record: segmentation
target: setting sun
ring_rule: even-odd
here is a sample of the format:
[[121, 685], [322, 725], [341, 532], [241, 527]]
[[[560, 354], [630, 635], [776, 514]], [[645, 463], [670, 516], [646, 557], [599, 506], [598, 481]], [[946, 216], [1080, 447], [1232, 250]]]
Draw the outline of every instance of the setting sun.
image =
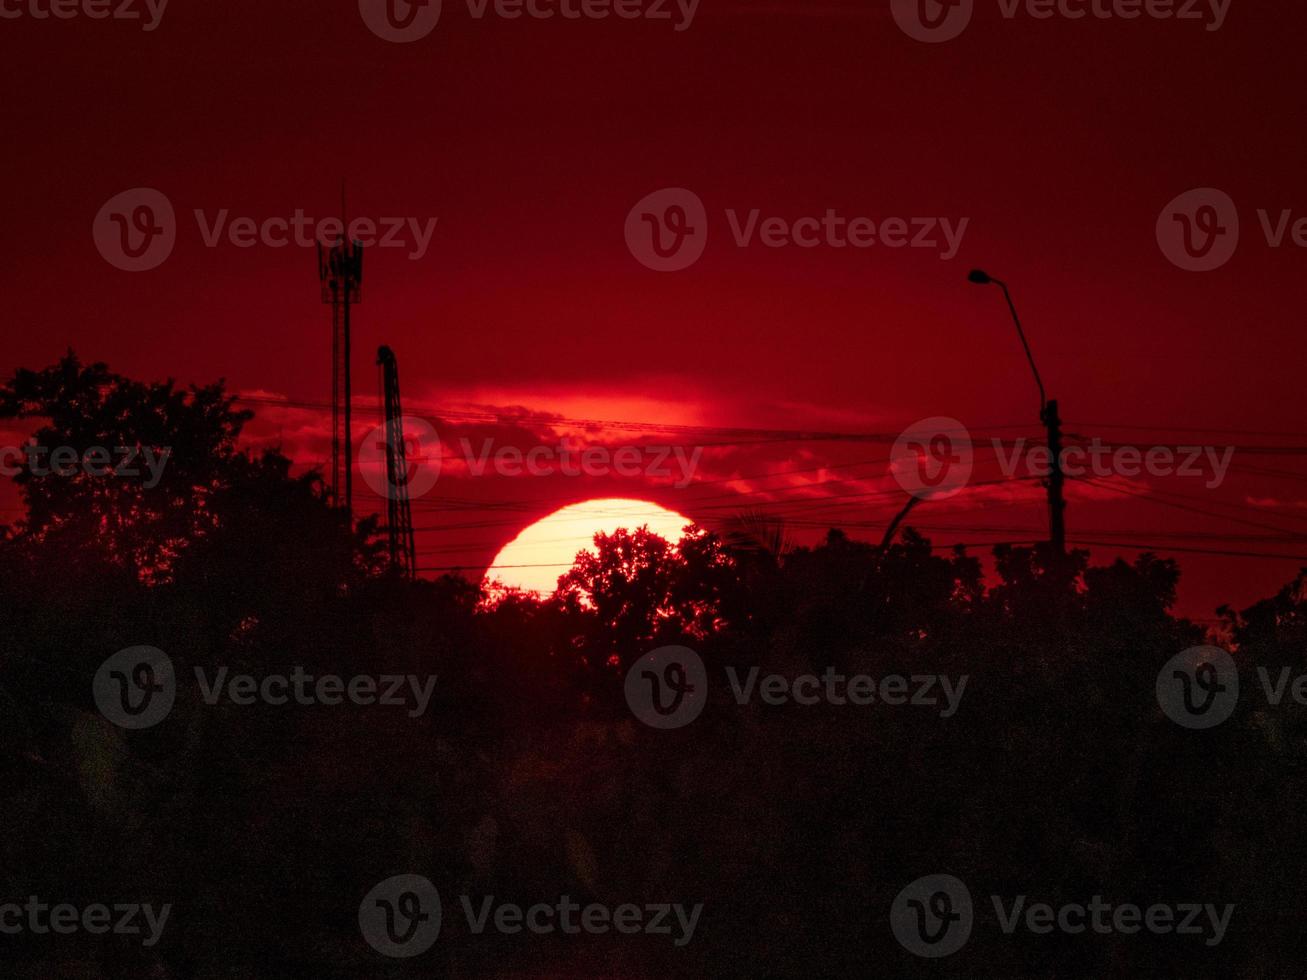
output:
[[674, 543], [681, 538], [683, 529], [693, 522], [682, 515], [648, 501], [615, 498], [591, 500], [565, 507], [529, 526], [499, 552], [487, 574], [487, 581], [535, 592], [548, 593], [555, 589], [558, 577], [571, 567], [578, 552], [592, 548], [594, 536], [599, 533], [611, 533], [620, 528], [635, 529], [642, 526]]

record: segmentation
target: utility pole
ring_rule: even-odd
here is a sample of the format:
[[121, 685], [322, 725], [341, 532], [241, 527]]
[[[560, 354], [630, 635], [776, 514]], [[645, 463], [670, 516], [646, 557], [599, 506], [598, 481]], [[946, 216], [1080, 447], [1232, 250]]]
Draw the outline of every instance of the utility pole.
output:
[[1057, 400], [1050, 400], [1041, 412], [1047, 432], [1047, 443], [1051, 457], [1049, 475], [1046, 482], [1048, 498], [1050, 539], [1054, 554], [1063, 558], [1066, 554], [1065, 526], [1064, 521], [1065, 501], [1063, 493], [1065, 477], [1062, 467], [1062, 433]]
[[1047, 492], [1049, 515], [1049, 537], [1053, 555], [1058, 559], [1066, 557], [1066, 543], [1064, 517], [1065, 507], [1064, 489], [1065, 475], [1062, 465], [1062, 433], [1057, 400], [1047, 400], [1043, 384], [1006, 283], [979, 269], [973, 269], [967, 279], [977, 285], [997, 285], [1001, 288], [1039, 390], [1040, 398], [1040, 422], [1045, 426], [1050, 457], [1049, 474], [1044, 483]]

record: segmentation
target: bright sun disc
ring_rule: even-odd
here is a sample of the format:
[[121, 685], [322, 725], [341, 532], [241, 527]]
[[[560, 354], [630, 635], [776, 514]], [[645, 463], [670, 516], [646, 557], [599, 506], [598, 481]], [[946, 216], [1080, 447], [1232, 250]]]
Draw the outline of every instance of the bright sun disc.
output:
[[693, 522], [682, 515], [648, 501], [615, 498], [592, 500], [565, 507], [527, 527], [498, 554], [486, 575], [486, 581], [535, 592], [550, 593], [555, 590], [558, 578], [571, 567], [578, 551], [593, 550], [593, 538], [598, 533], [610, 534], [620, 528], [634, 530], [643, 526], [674, 544], [680, 540], [684, 528]]

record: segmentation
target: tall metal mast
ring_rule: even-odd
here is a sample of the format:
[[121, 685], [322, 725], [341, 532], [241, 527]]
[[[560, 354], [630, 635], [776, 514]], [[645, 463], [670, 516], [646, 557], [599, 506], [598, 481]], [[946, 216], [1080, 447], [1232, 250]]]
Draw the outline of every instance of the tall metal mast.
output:
[[387, 502], [387, 524], [389, 555], [392, 566], [410, 579], [416, 575], [416, 552], [408, 486], [409, 472], [402, 420], [402, 410], [397, 362], [393, 352], [388, 346], [380, 346], [376, 363], [381, 367], [386, 434], [385, 443], [388, 487]]
[[322, 301], [332, 305], [332, 468], [331, 489], [336, 505], [352, 514], [352, 459], [350, 349], [350, 315], [352, 305], [361, 301], [361, 285], [363, 274], [363, 246], [357, 241], [349, 242], [342, 233], [341, 241], [330, 247], [318, 243], [318, 259]]

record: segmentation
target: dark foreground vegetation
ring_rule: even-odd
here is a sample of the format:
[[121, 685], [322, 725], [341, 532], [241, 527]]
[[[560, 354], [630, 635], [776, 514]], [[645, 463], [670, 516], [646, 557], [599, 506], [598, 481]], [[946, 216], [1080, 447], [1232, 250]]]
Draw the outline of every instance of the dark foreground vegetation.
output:
[[[458, 577], [408, 583], [388, 571], [372, 524], [350, 529], [324, 500], [320, 483], [274, 452], [251, 457], [236, 446], [246, 420], [220, 389], [136, 383], [69, 358], [42, 372], [21, 372], [0, 391], [0, 418], [32, 418], [41, 445], [172, 447], [157, 487], [119, 478], [18, 476], [26, 510], [0, 542], [0, 829], [0, 902], [171, 903], [171, 919], [154, 947], [133, 936], [0, 934], [0, 976], [19, 978], [370, 978], [415, 977], [1288, 976], [1302, 973], [1307, 707], [1245, 696], [1231, 720], [1209, 731], [1186, 730], [1164, 717], [1154, 693], [1159, 667], [1180, 651], [1213, 638], [1170, 613], [1180, 569], [1156, 556], [1093, 567], [1078, 553], [1064, 566], [1039, 549], [999, 548], [990, 578], [967, 553], [939, 554], [909, 529], [888, 550], [832, 532], [817, 548], [792, 548], [746, 524], [720, 536], [692, 528], [677, 548], [641, 530], [600, 539], [598, 556], [577, 562], [553, 599], [485, 594]], [[701, 903], [705, 908], [692, 941], [679, 949], [668, 935], [473, 935], [457, 896], [514, 902]], [[1002, 933], [989, 895], [1049, 902], [1234, 903], [1229, 931], [1215, 947], [1194, 936]], [[297, 666], [312, 675], [437, 675], [431, 706], [416, 719], [403, 707], [206, 704], [192, 672], [288, 673]], [[930, 707], [738, 704], [722, 677], [726, 666], [770, 674], [967, 675], [966, 693], [951, 718]], [[950, 873], [969, 883], [979, 911], [969, 944], [947, 960], [917, 959], [894, 940], [887, 911], [904, 884], [931, 873]], [[383, 958], [360, 938], [358, 903], [376, 882], [404, 872], [425, 875], [441, 889], [445, 922], [435, 947], [411, 961]], [[688, 727], [660, 732], [634, 719], [622, 692], [628, 666], [665, 643], [695, 648], [713, 677], [705, 712]], [[92, 698], [92, 678], [107, 656], [137, 644], [165, 650], [179, 674], [176, 706], [160, 725], [132, 732], [108, 723]], [[1257, 667], [1307, 669], [1307, 592], [1302, 575], [1278, 595], [1225, 619], [1219, 634], [1252, 689]]]

